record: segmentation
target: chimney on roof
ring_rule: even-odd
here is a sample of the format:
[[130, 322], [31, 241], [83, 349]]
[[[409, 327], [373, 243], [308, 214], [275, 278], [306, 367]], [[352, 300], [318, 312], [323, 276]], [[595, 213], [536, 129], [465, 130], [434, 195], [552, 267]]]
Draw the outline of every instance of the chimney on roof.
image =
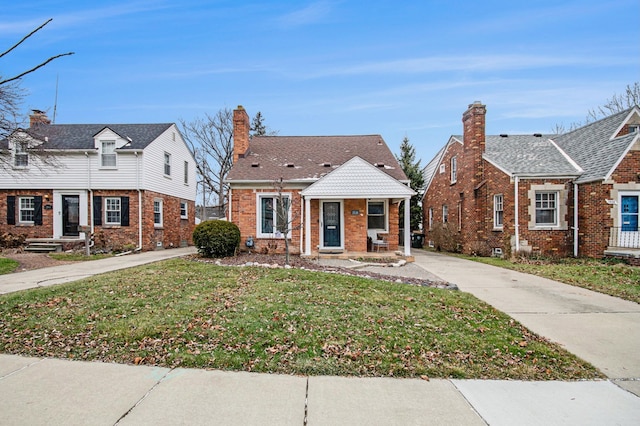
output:
[[30, 127], [33, 127], [40, 124], [51, 124], [51, 120], [47, 117], [46, 112], [40, 110], [36, 110], [34, 109], [29, 117], [30, 119]]
[[465, 157], [469, 157], [473, 164], [472, 166], [473, 174], [471, 178], [472, 185], [474, 185], [483, 180], [483, 166], [482, 157], [485, 150], [486, 141], [485, 126], [486, 106], [479, 101], [475, 101], [474, 103], [469, 105], [468, 109], [464, 113], [462, 118], [464, 131], [463, 138]]
[[247, 153], [249, 146], [250, 119], [245, 109], [240, 104], [233, 112], [233, 163], [237, 162], [238, 158], [242, 157]]

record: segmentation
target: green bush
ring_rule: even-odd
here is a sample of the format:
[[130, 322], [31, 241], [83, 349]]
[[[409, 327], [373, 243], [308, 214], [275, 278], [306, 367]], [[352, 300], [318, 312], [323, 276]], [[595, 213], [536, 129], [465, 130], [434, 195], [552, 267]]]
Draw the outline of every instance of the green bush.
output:
[[211, 220], [200, 223], [196, 226], [193, 233], [193, 241], [200, 254], [205, 257], [225, 257], [234, 255], [240, 243], [240, 232], [238, 227], [233, 223], [220, 220]]

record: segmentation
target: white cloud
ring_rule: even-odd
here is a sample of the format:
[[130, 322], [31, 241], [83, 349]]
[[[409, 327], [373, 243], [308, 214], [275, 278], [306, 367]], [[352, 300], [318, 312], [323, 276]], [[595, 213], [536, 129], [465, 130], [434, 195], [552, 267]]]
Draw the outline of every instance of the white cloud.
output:
[[290, 28], [302, 26], [319, 22], [329, 15], [332, 9], [331, 4], [326, 1], [320, 1], [318, 2], [314, 2], [303, 8], [289, 13], [279, 17], [277, 21], [279, 25], [286, 28]]

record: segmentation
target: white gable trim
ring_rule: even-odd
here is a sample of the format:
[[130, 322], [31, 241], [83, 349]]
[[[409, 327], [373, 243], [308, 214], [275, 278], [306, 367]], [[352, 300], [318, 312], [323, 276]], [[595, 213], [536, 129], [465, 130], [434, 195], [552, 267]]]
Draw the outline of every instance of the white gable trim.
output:
[[614, 133], [610, 136], [609, 140], [615, 139], [616, 137], [622, 129], [630, 120], [634, 114], [639, 116], [640, 118], [640, 109], [637, 107], [633, 107], [632, 109], [627, 116], [621, 123]]
[[623, 153], [622, 153], [613, 166], [605, 176], [603, 180], [606, 181], [610, 180], [611, 176], [617, 168], [634, 146], [636, 143], [640, 143], [640, 134], [637, 134], [632, 140], [627, 147]]

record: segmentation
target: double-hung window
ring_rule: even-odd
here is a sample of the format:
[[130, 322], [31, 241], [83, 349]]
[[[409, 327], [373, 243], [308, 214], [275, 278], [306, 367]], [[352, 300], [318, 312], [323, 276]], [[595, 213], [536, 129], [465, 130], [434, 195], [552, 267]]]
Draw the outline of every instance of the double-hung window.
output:
[[286, 231], [287, 237], [291, 237], [288, 231], [289, 224], [291, 223], [290, 194], [283, 194], [281, 198], [273, 194], [262, 194], [258, 196], [258, 228], [257, 233], [258, 237], [283, 237]]
[[448, 223], [448, 207], [447, 205], [443, 205], [442, 208], [442, 222], [444, 223]]
[[17, 142], [15, 145], [14, 162], [14, 166], [19, 168], [23, 168], [28, 167], [28, 155], [27, 148], [28, 146], [26, 142]]
[[538, 226], [554, 226], [558, 224], [557, 204], [558, 198], [558, 192], [544, 192], [540, 191], [535, 193], [535, 224]]
[[450, 164], [451, 182], [452, 184], [457, 182], [457, 157], [455, 156], [451, 158]]
[[106, 168], [114, 168], [117, 166], [116, 159], [115, 145], [115, 141], [111, 140], [107, 141], [101, 141], [101, 167]]
[[166, 176], [170, 176], [171, 174], [171, 154], [170, 154], [166, 152], [164, 154], [164, 175]]
[[19, 223], [34, 223], [35, 217], [35, 204], [34, 197], [19, 197]]
[[121, 225], [121, 197], [105, 197], [105, 225]]
[[368, 229], [371, 229], [387, 231], [387, 205], [386, 201], [382, 200], [372, 200], [367, 202], [367, 207]]
[[187, 202], [185, 201], [181, 201], [180, 204], [180, 215], [181, 219], [188, 219], [188, 211]]
[[189, 184], [189, 165], [188, 161], [184, 161], [184, 184], [187, 185]]
[[494, 229], [503, 229], [503, 214], [504, 210], [503, 201], [503, 194], [494, 195], [493, 214], [493, 221]]
[[154, 227], [162, 227], [163, 225], [163, 204], [161, 199], [156, 199], [158, 200], [154, 200]]
[[433, 207], [430, 207], [428, 211], [428, 229], [431, 230], [433, 229]]

